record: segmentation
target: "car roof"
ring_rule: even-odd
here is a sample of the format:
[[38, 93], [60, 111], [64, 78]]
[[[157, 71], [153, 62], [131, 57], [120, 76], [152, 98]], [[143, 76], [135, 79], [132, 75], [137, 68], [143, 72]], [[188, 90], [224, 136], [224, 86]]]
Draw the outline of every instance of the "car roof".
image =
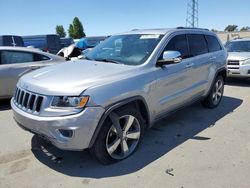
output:
[[182, 27], [179, 27], [175, 28], [164, 28], [148, 29], [134, 29], [130, 31], [116, 34], [117, 35], [135, 34], [151, 34], [164, 35], [170, 32], [181, 31], [188, 31], [186, 32], [194, 31], [207, 32], [211, 33], [208, 29], [196, 28]]
[[21, 51], [36, 52], [42, 52], [42, 51], [36, 48], [21, 47], [7, 46], [0, 46], [0, 50], [16, 50]]
[[25, 52], [38, 53], [43, 55], [48, 56], [51, 58], [61, 60], [59, 59], [64, 59], [62, 58], [61, 57], [50, 53], [44, 52], [39, 49], [35, 48], [21, 47], [4, 46], [0, 46], [0, 50], [12, 50]]

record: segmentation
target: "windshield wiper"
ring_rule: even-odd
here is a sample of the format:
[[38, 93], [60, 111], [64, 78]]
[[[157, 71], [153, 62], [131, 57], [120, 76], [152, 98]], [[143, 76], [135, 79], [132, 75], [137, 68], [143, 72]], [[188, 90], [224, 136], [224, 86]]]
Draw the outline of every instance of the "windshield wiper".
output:
[[111, 59], [104, 58], [102, 59], [95, 59], [95, 61], [100, 61], [110, 63], [121, 64], [121, 62]]

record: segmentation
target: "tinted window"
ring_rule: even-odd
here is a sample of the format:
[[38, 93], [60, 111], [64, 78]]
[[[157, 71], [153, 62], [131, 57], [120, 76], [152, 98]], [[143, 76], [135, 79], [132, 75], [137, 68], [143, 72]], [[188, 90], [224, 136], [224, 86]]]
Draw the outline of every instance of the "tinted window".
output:
[[209, 52], [213, 52], [222, 50], [221, 49], [221, 46], [218, 41], [216, 37], [210, 35], [206, 35], [205, 37], [207, 41]]
[[61, 48], [60, 37], [56, 35], [57, 36], [53, 35], [48, 35], [47, 37], [47, 41], [48, 49], [53, 50], [58, 50], [58, 52]]
[[1, 64], [10, 64], [21, 63], [32, 62], [34, 59], [34, 54], [25, 52], [13, 51], [2, 51], [1, 54]]
[[191, 34], [186, 36], [188, 36], [189, 47], [190, 49], [190, 54], [192, 57], [203, 54], [208, 53], [208, 50], [206, 41], [204, 35], [196, 34]]
[[62, 48], [67, 47], [74, 43], [73, 39], [71, 38], [62, 38], [60, 39]]
[[187, 42], [186, 35], [178, 35], [174, 37], [169, 41], [169, 42], [164, 50], [165, 51], [178, 51], [180, 52], [182, 56], [180, 56], [184, 59], [188, 57], [189, 57], [188, 46]]
[[33, 47], [38, 48], [44, 50], [46, 47], [46, 42], [45, 38], [34, 38], [26, 39], [25, 37], [24, 42], [24, 46], [35, 46]]
[[250, 52], [250, 41], [231, 41], [233, 42], [228, 42], [225, 47], [227, 48], [228, 52]]
[[18, 36], [3, 36], [3, 45], [6, 46], [24, 46], [22, 38]]
[[50, 58], [46, 56], [39, 54], [34, 54], [34, 61], [43, 61], [50, 60]]

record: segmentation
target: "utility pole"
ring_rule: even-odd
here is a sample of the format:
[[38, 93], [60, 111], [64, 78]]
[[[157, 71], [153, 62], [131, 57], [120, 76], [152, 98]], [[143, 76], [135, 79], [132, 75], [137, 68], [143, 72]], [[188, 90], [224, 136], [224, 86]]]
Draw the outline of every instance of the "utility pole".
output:
[[198, 0], [188, 0], [187, 9], [186, 25], [186, 27], [197, 27], [199, 26], [198, 21], [199, 21], [198, 18]]

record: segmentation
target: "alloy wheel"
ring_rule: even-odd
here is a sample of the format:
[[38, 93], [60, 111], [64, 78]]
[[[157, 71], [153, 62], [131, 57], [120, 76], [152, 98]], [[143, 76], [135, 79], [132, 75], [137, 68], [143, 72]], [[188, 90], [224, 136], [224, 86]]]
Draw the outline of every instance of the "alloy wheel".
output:
[[112, 124], [106, 136], [106, 149], [108, 153], [112, 158], [120, 160], [125, 158], [129, 156], [136, 148], [139, 142], [141, 133], [141, 129], [140, 124], [137, 118], [132, 115], [124, 115], [120, 117], [116, 114], [111, 112], [110, 117]]
[[212, 95], [212, 99], [214, 104], [218, 104], [220, 101], [222, 97], [223, 93], [223, 81], [219, 79], [219, 81], [218, 79], [215, 85], [214, 92]]

